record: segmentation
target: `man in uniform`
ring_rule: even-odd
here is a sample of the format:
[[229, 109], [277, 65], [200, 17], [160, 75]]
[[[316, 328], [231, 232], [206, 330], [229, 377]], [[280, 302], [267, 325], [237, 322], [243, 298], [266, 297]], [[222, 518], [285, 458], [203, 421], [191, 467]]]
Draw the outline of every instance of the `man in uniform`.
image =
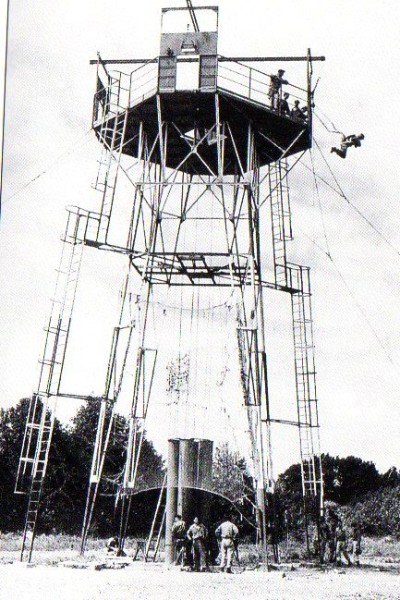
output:
[[268, 92], [268, 96], [270, 100], [270, 108], [277, 109], [279, 105], [279, 101], [282, 85], [288, 83], [288, 81], [284, 80], [283, 77], [285, 70], [279, 69], [277, 75], [270, 75], [270, 84]]
[[342, 563], [341, 558], [342, 553], [347, 562], [348, 566], [352, 564], [349, 555], [347, 551], [347, 539], [345, 530], [342, 523], [339, 522], [336, 532], [336, 560], [337, 566], [341, 566]]
[[221, 560], [220, 567], [221, 571], [226, 571], [226, 573], [232, 573], [232, 560], [235, 549], [235, 542], [239, 532], [237, 527], [227, 516], [215, 531], [216, 537], [220, 539]]
[[208, 570], [207, 558], [206, 555], [205, 542], [207, 535], [207, 531], [204, 525], [200, 523], [198, 517], [195, 517], [193, 523], [188, 530], [187, 537], [192, 543], [194, 567], [194, 571]]
[[125, 552], [124, 551], [120, 549], [120, 545], [119, 538], [116, 536], [112, 536], [114, 537], [109, 538], [106, 545], [107, 553], [116, 556], [121, 557], [126, 556]]
[[362, 534], [360, 525], [356, 522], [352, 522], [352, 552], [353, 562], [355, 566], [360, 566], [361, 544]]
[[324, 518], [320, 524], [319, 535], [319, 559], [321, 564], [325, 564], [325, 558], [327, 545], [330, 540], [330, 529]]
[[331, 148], [331, 152], [335, 153], [342, 158], [346, 158], [348, 148], [353, 147], [361, 147], [361, 141], [365, 138], [364, 134], [357, 135], [353, 134], [352, 135], [346, 136], [342, 135], [342, 139], [341, 142], [340, 149], [333, 147]]
[[284, 116], [289, 116], [290, 114], [290, 110], [288, 101], [289, 97], [289, 93], [285, 92], [282, 99], [280, 99], [279, 104], [279, 114], [283, 115]]
[[297, 120], [304, 121], [307, 119], [307, 115], [304, 108], [300, 108], [300, 101], [295, 99], [293, 107], [290, 113], [291, 118], [293, 118]]
[[174, 522], [171, 529], [172, 537], [174, 546], [175, 564], [180, 564], [183, 566], [186, 562], [186, 524], [183, 520], [181, 515], [177, 514], [174, 519]]

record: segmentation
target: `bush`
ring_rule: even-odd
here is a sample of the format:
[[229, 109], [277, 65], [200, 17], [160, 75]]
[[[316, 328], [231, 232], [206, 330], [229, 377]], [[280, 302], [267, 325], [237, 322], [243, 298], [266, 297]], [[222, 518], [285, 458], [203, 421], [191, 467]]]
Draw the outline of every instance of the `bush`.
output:
[[367, 496], [362, 500], [348, 507], [345, 512], [346, 521], [358, 521], [362, 526], [363, 532], [367, 535], [373, 535], [384, 536], [391, 535], [400, 538], [400, 486], [392, 488], [385, 488], [377, 491]]

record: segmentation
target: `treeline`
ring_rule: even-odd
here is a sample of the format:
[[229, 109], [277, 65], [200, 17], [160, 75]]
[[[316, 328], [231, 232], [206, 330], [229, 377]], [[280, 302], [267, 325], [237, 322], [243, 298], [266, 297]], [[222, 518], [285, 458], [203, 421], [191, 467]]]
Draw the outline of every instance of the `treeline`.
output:
[[[99, 400], [91, 397], [79, 410], [70, 424], [64, 425], [56, 419], [47, 473], [42, 498], [40, 520], [40, 531], [80, 534], [85, 506], [89, 475], [97, 426]], [[379, 473], [373, 463], [352, 456], [341, 458], [322, 454], [325, 500], [337, 505], [344, 519], [349, 522], [355, 519], [362, 523], [364, 533], [372, 535], [400, 535], [400, 472], [394, 467], [383, 474]], [[15, 481], [29, 403], [29, 399], [23, 399], [14, 407], [0, 410], [0, 531], [19, 531], [24, 527], [27, 497], [14, 494]], [[122, 415], [115, 415], [104, 470], [104, 478], [93, 519], [92, 533], [105, 536], [118, 529], [119, 517], [115, 500], [118, 486], [122, 479], [128, 430], [127, 420]], [[276, 532], [282, 535], [287, 531], [300, 532], [305, 529], [300, 464], [294, 464], [278, 477], [274, 495], [269, 495], [267, 511]], [[252, 506], [254, 491], [245, 460], [225, 444], [215, 450], [213, 488], [221, 494], [237, 501], [246, 496], [251, 502], [243, 502], [240, 508], [248, 519], [252, 519]], [[162, 457], [156, 452], [152, 443], [144, 436], [141, 458], [137, 476], [137, 485], [139, 489], [161, 485], [165, 470]], [[150, 507], [142, 506], [144, 513]], [[109, 409], [107, 419], [111, 418]]]
[[[57, 418], [55, 422], [48, 469], [43, 490], [40, 517], [40, 530], [46, 532], [51, 531], [78, 534], [81, 529], [86, 500], [89, 475], [97, 426], [99, 400], [91, 398], [78, 411], [70, 425], [63, 425]], [[14, 407], [0, 410], [0, 531], [17, 531], [23, 529], [27, 502], [26, 496], [14, 494], [15, 481], [29, 403], [29, 399], [23, 399]], [[118, 485], [121, 481], [125, 460], [125, 450], [128, 431], [127, 419], [120, 415], [116, 415], [113, 421], [108, 452], [104, 467], [104, 480], [94, 516], [92, 531], [100, 535], [109, 535], [115, 528], [117, 520], [115, 500]], [[162, 481], [164, 467], [162, 458], [155, 450], [152, 443], [144, 437], [137, 480], [139, 486], [156, 485]], [[111, 411], [110, 408], [106, 417], [109, 423]]]
[[[378, 472], [374, 463], [352, 456], [341, 458], [322, 454], [322, 465], [324, 476], [324, 500], [330, 505], [336, 505], [338, 511], [347, 524], [357, 520], [362, 526], [364, 533], [368, 535], [389, 535], [400, 536], [400, 473], [394, 466], [382, 475]], [[275, 503], [280, 530], [300, 531], [304, 525], [301, 474], [300, 464], [294, 464], [278, 478], [275, 495]]]

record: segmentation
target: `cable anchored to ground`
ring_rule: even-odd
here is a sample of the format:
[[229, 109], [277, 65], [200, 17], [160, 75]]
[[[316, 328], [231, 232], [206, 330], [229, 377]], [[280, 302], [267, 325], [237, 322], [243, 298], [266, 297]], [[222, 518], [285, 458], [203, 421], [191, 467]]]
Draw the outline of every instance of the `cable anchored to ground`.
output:
[[82, 145], [76, 146], [77, 142], [86, 138], [89, 133], [91, 132], [91, 128], [86, 131], [84, 135], [79, 137], [72, 146], [63, 152], [51, 163], [42, 171], [35, 176], [15, 192], [10, 196], [4, 200], [4, 204], [6, 204], [12, 199], [18, 195], [36, 181], [51, 170], [51, 169], [63, 159], [70, 155], [78, 149], [82, 147], [86, 144], [88, 140], [86, 140]]
[[323, 182], [348, 204], [369, 226], [400, 258], [400, 251], [364, 213], [354, 204], [343, 190], [338, 181], [332, 169], [314, 137], [313, 140], [333, 179], [337, 187], [337, 189], [325, 179], [319, 175], [310, 167], [302, 161], [299, 162], [308, 170], [313, 173], [313, 177]]

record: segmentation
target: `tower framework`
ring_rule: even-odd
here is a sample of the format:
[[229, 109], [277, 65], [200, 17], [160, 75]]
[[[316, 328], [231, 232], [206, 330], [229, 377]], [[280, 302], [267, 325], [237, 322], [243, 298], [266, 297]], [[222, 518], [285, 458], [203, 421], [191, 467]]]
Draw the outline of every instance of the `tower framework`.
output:
[[[131, 72], [109, 70], [109, 61], [97, 60], [97, 83], [93, 111], [93, 128], [102, 148], [95, 186], [101, 198], [99, 213], [76, 207], [69, 208], [62, 255], [50, 320], [47, 328], [38, 386], [31, 400], [17, 477], [16, 492], [28, 494], [28, 504], [21, 555], [31, 558], [41, 495], [48, 462], [57, 398], [72, 397], [62, 390], [63, 372], [82, 256], [89, 248], [125, 255], [129, 268], [123, 288], [119, 322], [114, 330], [99, 416], [82, 533], [82, 547], [84, 551], [100, 484], [113, 420], [106, 421], [108, 403], [114, 408], [124, 385], [131, 399], [125, 469], [119, 492], [121, 503], [121, 544], [126, 534], [133, 492], [137, 486], [137, 475], [156, 367], [158, 349], [148, 345], [149, 306], [155, 289], [161, 287], [193, 290], [224, 289], [228, 297], [234, 297], [237, 309], [237, 338], [241, 369], [240, 376], [254, 467], [258, 539], [265, 545], [267, 534], [265, 495], [272, 479], [271, 450], [271, 424], [283, 421], [272, 416], [268, 385], [264, 295], [266, 287], [291, 295], [297, 410], [297, 419], [291, 423], [299, 429], [303, 493], [308, 512], [323, 502], [309, 269], [287, 260], [287, 244], [292, 238], [288, 174], [300, 155], [311, 146], [312, 110], [311, 66], [315, 59], [308, 50], [306, 58], [306, 86], [291, 86], [307, 108], [304, 118], [281, 112], [281, 88], [271, 93], [272, 76], [245, 64], [243, 60], [225, 59], [217, 54], [218, 7], [194, 8], [199, 17], [206, 11], [214, 25], [207, 30], [175, 32], [163, 29], [159, 58], [140, 62]], [[132, 187], [132, 198], [123, 241], [118, 220], [118, 181], [123, 177]], [[270, 204], [274, 279], [268, 281], [263, 233], [265, 205]], [[132, 315], [130, 285], [135, 281], [136, 311]], [[167, 8], [163, 10], [163, 20], [184, 9]], [[133, 381], [127, 381], [126, 366], [135, 365]], [[296, 155], [290, 166], [289, 157]]]

